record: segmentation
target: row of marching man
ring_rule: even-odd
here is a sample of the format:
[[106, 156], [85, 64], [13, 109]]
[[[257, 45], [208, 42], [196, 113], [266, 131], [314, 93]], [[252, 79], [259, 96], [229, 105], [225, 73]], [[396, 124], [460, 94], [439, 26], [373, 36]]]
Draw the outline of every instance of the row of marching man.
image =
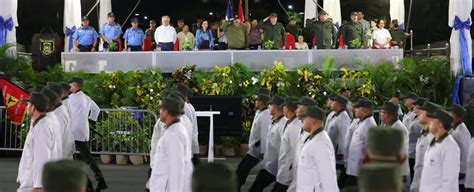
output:
[[[271, 185], [271, 191], [302, 191], [335, 192], [340, 190], [347, 191], [400, 191], [443, 192], [468, 191], [474, 188], [474, 159], [471, 144], [471, 134], [462, 120], [467, 111], [463, 106], [454, 105], [448, 110], [412, 92], [402, 97], [398, 92], [380, 107], [376, 107], [373, 102], [363, 97], [350, 101], [348, 89], [338, 94], [327, 95], [327, 112], [318, 107], [315, 100], [306, 96], [299, 98], [277, 94], [270, 97], [267, 90], [260, 88], [256, 102], [257, 112], [254, 119], [249, 139], [249, 151], [241, 161], [236, 171], [238, 182], [238, 190], [244, 185], [251, 169], [259, 164], [259, 171], [249, 191], [262, 191]], [[471, 94], [470, 113], [474, 113], [474, 94]], [[401, 99], [408, 110], [404, 115], [400, 108]], [[379, 125], [374, 118], [374, 110], [379, 110]]]

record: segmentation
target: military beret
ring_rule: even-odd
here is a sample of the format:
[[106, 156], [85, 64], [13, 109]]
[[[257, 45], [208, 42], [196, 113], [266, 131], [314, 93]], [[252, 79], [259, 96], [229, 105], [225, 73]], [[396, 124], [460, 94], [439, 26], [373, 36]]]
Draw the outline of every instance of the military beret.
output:
[[396, 114], [397, 114], [399, 109], [398, 105], [393, 104], [395, 103], [390, 102], [386, 101], [388, 102], [384, 102], [384, 104], [380, 109], [385, 111], [389, 113]]
[[[389, 127], [382, 126], [378, 126], [368, 130], [367, 143], [367, 151], [376, 156], [394, 156], [400, 154], [401, 149], [402, 151], [404, 140], [403, 142], [404, 137], [403, 132], [397, 129]], [[372, 157], [376, 160], [377, 160], [377, 157]]]
[[277, 17], [277, 13], [273, 12], [271, 14], [270, 12], [270, 17]]
[[458, 117], [463, 118], [466, 111], [464, 107], [460, 105], [456, 104], [454, 105], [452, 105], [450, 109], [450, 111], [457, 115]]
[[434, 113], [437, 109], [441, 107], [441, 106], [438, 105], [429, 101], [426, 101], [423, 105], [423, 106], [417, 108], [420, 110], [426, 111], [428, 113]]
[[29, 99], [25, 99], [25, 101], [30, 103], [31, 105], [35, 106], [36, 109], [41, 112], [46, 112], [48, 106], [49, 100], [47, 96], [39, 92], [32, 92]]
[[192, 180], [192, 192], [237, 192], [237, 179], [235, 173], [229, 169], [226, 165], [222, 164], [214, 163], [210, 163], [197, 167], [193, 173]]
[[183, 109], [184, 108], [184, 104], [185, 104], [184, 100], [180, 94], [176, 91], [172, 92], [167, 96], [167, 97], [175, 99], [179, 101], [180, 105], [179, 104], [180, 109]]
[[356, 108], [366, 108], [373, 109], [373, 105], [372, 101], [365, 99], [362, 99], [358, 100], [357, 104], [353, 106]]
[[181, 113], [180, 112], [180, 106], [182, 106], [183, 105], [181, 101], [177, 99], [170, 97], [165, 97], [164, 100], [163, 98], [159, 107], [167, 110], [171, 112]]
[[349, 101], [345, 96], [338, 94], [331, 98], [331, 100], [332, 100], [344, 105], [344, 106], [347, 105], [347, 104]]
[[262, 103], [268, 104], [271, 98], [269, 98], [271, 97], [265, 94], [260, 94], [258, 95], [256, 100], [259, 101], [264, 102]]
[[291, 96], [287, 97], [286, 97], [284, 102], [284, 106], [288, 106], [296, 108], [298, 104], [298, 98]]
[[401, 97], [403, 98], [401, 99], [412, 99], [416, 100], [418, 97], [418, 95], [416, 93], [410, 92], [406, 95]]
[[351, 16], [357, 15], [356, 16], [359, 14], [356, 12], [351, 12]]
[[[441, 108], [439, 108], [433, 113], [429, 113], [426, 115], [430, 118], [436, 119], [440, 120], [443, 124], [447, 126], [452, 124], [453, 118], [449, 113]], [[451, 126], [449, 126], [444, 128], [447, 130], [450, 130], [451, 128]]]
[[42, 176], [42, 180], [43, 188], [49, 192], [78, 191], [85, 188], [87, 184], [87, 166], [83, 162], [72, 160], [60, 160], [62, 161], [50, 162], [46, 163], [43, 168]]
[[306, 109], [305, 113], [302, 114], [301, 117], [311, 117], [322, 121], [323, 119], [324, 121], [324, 111], [318, 107], [314, 106], [311, 106]]
[[365, 164], [359, 169], [358, 178], [358, 184], [359, 190], [364, 191], [380, 191], [389, 190], [398, 191], [402, 191], [403, 184], [402, 179], [402, 173], [401, 168], [399, 165], [392, 163], [368, 163], [370, 164]]
[[301, 97], [297, 103], [298, 105], [302, 105], [307, 107], [310, 106], [316, 106], [317, 104], [315, 100], [307, 96], [302, 96], [304, 97]]
[[419, 97], [418, 97], [415, 102], [415, 104], [418, 108], [419, 107], [423, 106], [426, 101], [428, 101], [428, 99], [427, 98]]
[[278, 105], [279, 105], [279, 106], [284, 104], [285, 98], [285, 96], [283, 95], [278, 94], [274, 95], [268, 104], [273, 105], [273, 104]]

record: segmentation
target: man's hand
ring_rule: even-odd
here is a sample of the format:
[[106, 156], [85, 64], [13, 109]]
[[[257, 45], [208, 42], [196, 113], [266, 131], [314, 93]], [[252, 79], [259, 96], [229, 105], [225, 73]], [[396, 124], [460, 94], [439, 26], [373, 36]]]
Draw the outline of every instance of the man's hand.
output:
[[76, 48], [75, 46], [74, 51], [79, 52], [80, 52], [80, 50], [77, 46]]
[[265, 22], [271, 17], [269, 16], [264, 19], [263, 18], [263, 22]]
[[93, 46], [91, 50], [91, 52], [95, 52], [96, 50], [95, 46]]

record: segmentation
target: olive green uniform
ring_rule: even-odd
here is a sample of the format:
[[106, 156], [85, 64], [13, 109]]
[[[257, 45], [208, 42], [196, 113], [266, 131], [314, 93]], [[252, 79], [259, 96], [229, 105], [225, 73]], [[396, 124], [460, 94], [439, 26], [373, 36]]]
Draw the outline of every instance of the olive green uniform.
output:
[[361, 23], [357, 22], [350, 22], [352, 23], [348, 23], [345, 25], [341, 34], [343, 35], [343, 40], [344, 44], [348, 46], [351, 49], [357, 49], [361, 47], [354, 47], [351, 42], [354, 40], [359, 39], [362, 46], [363, 45], [365, 41], [366, 43], [365, 32]]
[[227, 36], [228, 48], [231, 49], [246, 49], [248, 40], [247, 29], [242, 25], [237, 26], [228, 22], [223, 22], [220, 28], [225, 31]]
[[285, 29], [286, 31], [287, 32], [288, 32], [294, 36], [295, 38], [295, 40], [297, 40], [299, 35], [302, 35], [302, 31], [301, 27], [297, 25], [293, 26], [287, 25]]
[[404, 32], [401, 30], [397, 28], [392, 28], [390, 29], [389, 30], [390, 34], [392, 38], [391, 42], [392, 44], [392, 46], [402, 46], [405, 39], [406, 38]]
[[[330, 49], [333, 47], [331, 46], [336, 46], [337, 38], [337, 30], [333, 24], [332, 22], [328, 21], [323, 22], [317, 21], [313, 23], [312, 24], [313, 32], [313, 36], [315, 39], [316, 45], [318, 49]], [[311, 40], [308, 41], [312, 41], [312, 38]]]
[[264, 30], [264, 39], [262, 43], [264, 43], [267, 41], [274, 41], [273, 48], [274, 49], [279, 49], [280, 45], [284, 46], [286, 42], [286, 32], [283, 25], [282, 24], [278, 22], [274, 25], [272, 25], [270, 21], [266, 21], [268, 22], [261, 22], [256, 26], [260, 29]]

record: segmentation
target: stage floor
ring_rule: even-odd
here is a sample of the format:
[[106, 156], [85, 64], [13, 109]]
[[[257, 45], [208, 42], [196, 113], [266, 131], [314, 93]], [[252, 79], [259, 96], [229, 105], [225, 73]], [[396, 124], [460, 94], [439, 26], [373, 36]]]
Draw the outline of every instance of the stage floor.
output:
[[252, 71], [259, 71], [265, 67], [271, 67], [275, 61], [281, 61], [288, 69], [293, 69], [306, 64], [315, 64], [317, 68], [321, 68], [325, 57], [336, 57], [336, 66], [343, 66], [349, 69], [361, 69], [360, 64], [378, 64], [382, 62], [391, 63], [396, 63], [403, 58], [403, 49], [343, 49], [339, 50], [254, 50], [232, 51], [185, 51], [163, 52], [92, 52], [88, 53], [72, 52], [62, 52], [62, 62], [66, 72], [83, 70], [92, 73], [97, 73], [101, 71], [117, 71], [115, 70], [128, 71], [149, 68], [158, 68], [167, 73], [171, 73], [178, 67], [185, 66], [196, 65], [198, 70], [206, 71], [211, 69], [215, 66], [223, 66], [232, 64], [238, 62], [247, 65]]

